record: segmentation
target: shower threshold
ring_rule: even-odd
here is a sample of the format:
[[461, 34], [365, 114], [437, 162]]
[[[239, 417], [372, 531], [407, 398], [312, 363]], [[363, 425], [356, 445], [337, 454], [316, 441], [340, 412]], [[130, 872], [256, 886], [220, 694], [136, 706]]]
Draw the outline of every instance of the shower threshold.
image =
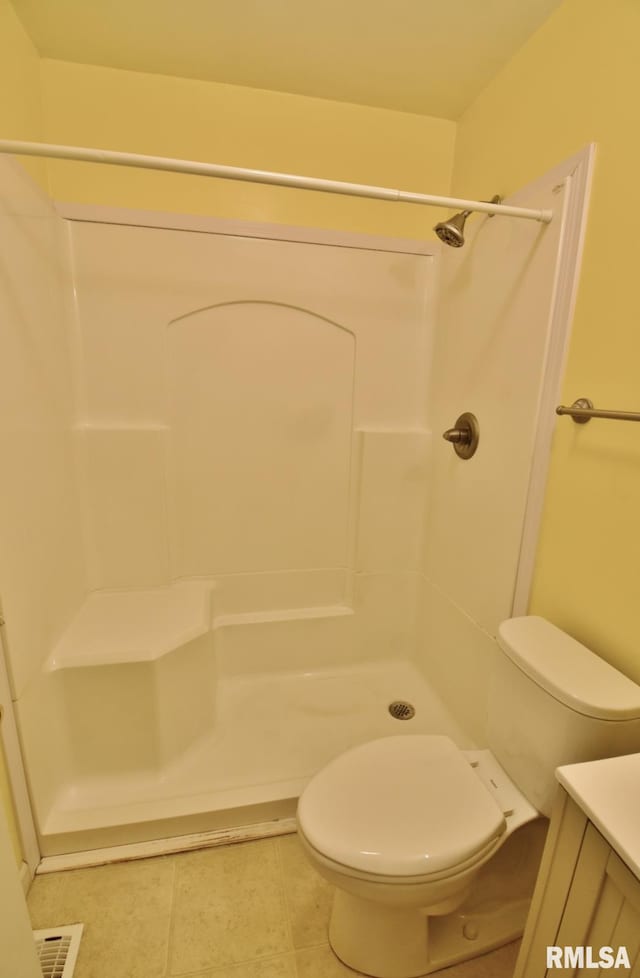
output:
[[[235, 828], [293, 817], [300, 793], [314, 773], [342, 751], [374, 738], [398, 734], [433, 733], [449, 735], [463, 750], [475, 747], [410, 660], [387, 660], [322, 670], [220, 677], [218, 682], [215, 726], [175, 763], [159, 772], [132, 771], [84, 778], [61, 792], [41, 831], [41, 853], [48, 856]], [[396, 719], [388, 710], [393, 701], [409, 701], [416, 712], [409, 720]]]

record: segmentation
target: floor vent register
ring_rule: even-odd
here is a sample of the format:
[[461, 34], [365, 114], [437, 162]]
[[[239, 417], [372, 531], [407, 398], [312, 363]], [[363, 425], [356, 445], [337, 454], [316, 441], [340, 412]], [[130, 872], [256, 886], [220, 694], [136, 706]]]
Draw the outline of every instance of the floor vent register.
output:
[[71, 978], [75, 967], [84, 924], [77, 924], [69, 926], [33, 931], [36, 949], [44, 978]]

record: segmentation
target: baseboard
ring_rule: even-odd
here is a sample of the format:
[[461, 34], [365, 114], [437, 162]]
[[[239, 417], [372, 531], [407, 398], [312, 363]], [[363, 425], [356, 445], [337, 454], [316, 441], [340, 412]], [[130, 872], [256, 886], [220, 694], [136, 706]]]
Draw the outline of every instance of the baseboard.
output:
[[19, 868], [19, 874], [20, 880], [25, 896], [28, 894], [33, 878], [33, 874], [30, 869], [29, 865], [23, 860]]

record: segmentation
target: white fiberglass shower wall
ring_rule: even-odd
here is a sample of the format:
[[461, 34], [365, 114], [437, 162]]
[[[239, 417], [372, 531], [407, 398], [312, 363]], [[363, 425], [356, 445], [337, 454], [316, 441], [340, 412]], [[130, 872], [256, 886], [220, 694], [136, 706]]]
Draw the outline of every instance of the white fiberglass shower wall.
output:
[[[191, 230], [166, 227], [158, 216], [86, 213], [68, 224], [74, 273], [77, 389], [76, 463], [82, 501], [88, 595], [51, 650], [38, 695], [57, 697], [64, 730], [59, 747], [68, 771], [54, 795], [39, 794], [50, 745], [23, 713], [23, 729], [46, 852], [77, 844], [92, 846], [185, 829], [170, 820], [197, 812], [190, 830], [216, 825], [213, 810], [254, 820], [290, 813], [305, 778], [343, 747], [393, 729], [387, 700], [408, 694], [421, 677], [404, 665], [412, 658], [429, 451], [425, 398], [432, 333], [433, 258], [426, 246], [318, 234], [319, 241], [288, 240], [220, 231], [220, 223], [200, 222]], [[438, 729], [449, 721], [437, 719], [437, 707], [425, 711]]]
[[[36, 194], [57, 241], [55, 293], [68, 331], [55, 341], [65, 355], [56, 375], [61, 391], [59, 476], [53, 487], [71, 521], [58, 538], [41, 540], [51, 566], [56, 559], [64, 600], [56, 618], [39, 607], [40, 593], [25, 571], [22, 590], [46, 623], [26, 649], [20, 602], [10, 586], [5, 599], [14, 690], [42, 852], [50, 854], [262, 821], [292, 814], [299, 791], [316, 769], [344, 748], [386, 733], [447, 732], [462, 748], [482, 744], [482, 682], [473, 696], [453, 687], [484, 671], [497, 621], [511, 612], [549, 337], [562, 220], [546, 225], [476, 216], [467, 251], [447, 254], [440, 277], [437, 245], [97, 209], [63, 208], [64, 221]], [[463, 464], [439, 435], [465, 409], [481, 419], [481, 450]], [[7, 260], [19, 292], [33, 288], [38, 257], [11, 264], [11, 236], [23, 232], [6, 224]], [[418, 709], [410, 724], [397, 723], [386, 710], [394, 699], [410, 699]], [[508, 467], [504, 453], [515, 427], [526, 433]], [[28, 183], [17, 165], [0, 160], [8, 181]], [[47, 371], [37, 344], [22, 356]], [[33, 449], [46, 469], [45, 446]], [[19, 512], [18, 488], [9, 504]]]
[[494, 660], [500, 653], [494, 640], [501, 620], [527, 612], [553, 430], [576, 293], [595, 148], [592, 144], [508, 199], [515, 205], [552, 209], [555, 218], [547, 227], [524, 221], [470, 220], [464, 248], [444, 250], [440, 268], [440, 300], [428, 395], [429, 426], [436, 435], [452, 425], [460, 413], [471, 410], [480, 420], [479, 451], [466, 464], [441, 442], [432, 454], [417, 624], [418, 659], [425, 675], [477, 743], [486, 744], [488, 691]]

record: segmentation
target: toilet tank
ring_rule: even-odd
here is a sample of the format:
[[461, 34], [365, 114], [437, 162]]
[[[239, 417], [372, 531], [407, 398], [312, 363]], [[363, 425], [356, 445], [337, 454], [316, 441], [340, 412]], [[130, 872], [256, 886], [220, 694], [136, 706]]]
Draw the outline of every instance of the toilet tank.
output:
[[490, 749], [525, 796], [542, 814], [549, 815], [556, 788], [555, 770], [558, 766], [640, 751], [640, 687], [577, 641], [544, 619], [536, 616], [525, 616], [504, 621], [498, 629], [498, 645], [502, 651], [490, 684], [488, 733]]

